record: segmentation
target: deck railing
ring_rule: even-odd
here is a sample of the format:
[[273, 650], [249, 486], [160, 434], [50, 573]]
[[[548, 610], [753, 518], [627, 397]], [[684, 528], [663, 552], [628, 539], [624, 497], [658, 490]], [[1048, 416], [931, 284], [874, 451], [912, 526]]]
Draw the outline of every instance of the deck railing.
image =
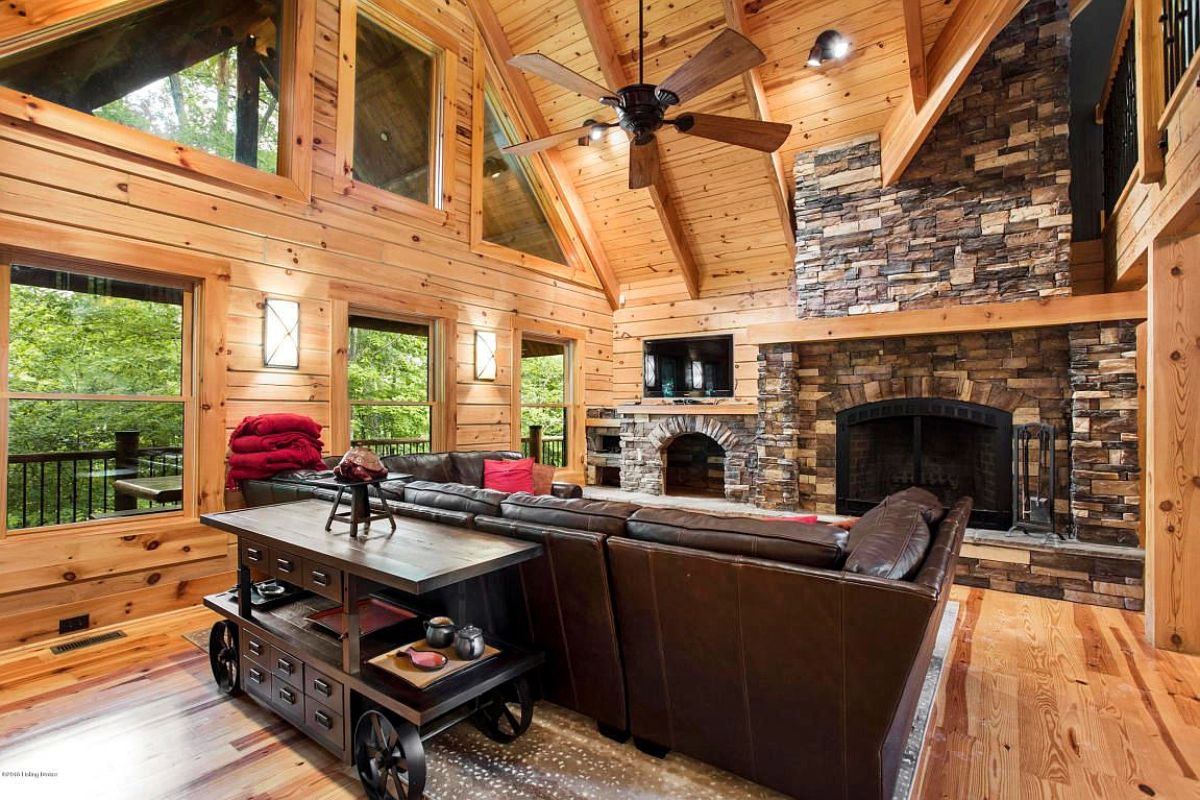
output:
[[114, 492], [112, 482], [123, 478], [172, 476], [182, 474], [183, 455], [181, 448], [138, 448], [129, 456], [115, 448], [110, 450], [12, 454], [8, 457], [7, 480], [7, 513], [10, 529], [38, 527], [82, 521], [117, 511], [177, 507], [179, 503], [154, 503], [144, 500], [138, 501]]
[[[565, 466], [566, 462], [565, 454], [566, 450], [566, 441], [564, 436], [542, 436], [540, 463], [560, 467]], [[524, 456], [530, 456], [532, 444], [531, 437], [524, 437], [522, 441], [522, 447], [521, 451]]]
[[1163, 28], [1163, 73], [1165, 84], [1164, 100], [1169, 100], [1181, 82], [1200, 46], [1200, 0], [1162, 0], [1163, 12], [1160, 18]]
[[1100, 117], [1103, 127], [1104, 197], [1106, 213], [1112, 213], [1118, 199], [1128, 183], [1138, 163], [1137, 67], [1135, 59], [1135, 24], [1128, 26], [1110, 86], [1105, 96]]
[[[431, 443], [428, 438], [410, 437], [408, 438], [383, 438], [354, 440], [351, 445], [368, 447], [381, 457], [431, 452]], [[566, 465], [566, 438], [561, 436], [541, 436], [541, 463], [561, 467]], [[521, 442], [521, 453], [526, 456], [531, 455], [531, 437], [524, 437]]]

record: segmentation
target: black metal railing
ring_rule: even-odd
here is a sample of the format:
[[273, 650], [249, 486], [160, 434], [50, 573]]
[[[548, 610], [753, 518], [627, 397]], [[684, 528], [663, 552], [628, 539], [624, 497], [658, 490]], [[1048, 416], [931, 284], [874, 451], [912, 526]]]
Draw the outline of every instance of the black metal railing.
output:
[[1200, 41], [1200, 0], [1162, 0], [1163, 12], [1160, 19], [1163, 26], [1163, 47], [1165, 91], [1165, 99], [1170, 99], [1181, 81], [1197, 51]]
[[350, 443], [354, 446], [360, 446], [369, 448], [381, 457], [431, 452], [431, 441], [425, 437], [407, 437], [405, 438], [383, 438], [354, 440]]
[[113, 481], [123, 479], [182, 475], [183, 455], [180, 448], [139, 448], [129, 457], [118, 449], [93, 451], [12, 454], [8, 457], [7, 478], [7, 517], [10, 530], [77, 522], [116, 512], [177, 508], [179, 503], [159, 503], [131, 498], [114, 491]]
[[1103, 142], [1105, 211], [1110, 214], [1134, 171], [1138, 161], [1138, 130], [1134, 25], [1130, 24], [1128, 32], [1103, 112]]
[[[540, 463], [559, 467], [566, 466], [566, 441], [564, 436], [542, 436]], [[524, 437], [522, 441], [521, 453], [527, 457], [531, 455], [531, 437]]]

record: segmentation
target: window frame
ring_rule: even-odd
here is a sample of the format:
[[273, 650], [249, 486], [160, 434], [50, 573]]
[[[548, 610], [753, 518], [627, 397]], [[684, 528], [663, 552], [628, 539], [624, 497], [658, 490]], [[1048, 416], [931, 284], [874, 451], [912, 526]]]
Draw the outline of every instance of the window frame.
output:
[[[439, 225], [449, 225], [453, 209], [456, 114], [455, 96], [461, 47], [454, 34], [431, 22], [402, 0], [341, 0], [339, 12], [339, 48], [335, 153], [337, 166], [333, 180], [334, 191], [346, 197], [355, 197], [370, 205], [383, 207]], [[355, 79], [357, 64], [357, 31], [360, 12], [410, 45], [435, 56], [435, 79], [431, 138], [429, 203], [418, 201], [353, 179], [356, 94]]]
[[[351, 416], [354, 405], [425, 406], [430, 407], [430, 452], [450, 450], [455, 447], [456, 400], [452, 390], [456, 385], [457, 360], [455, 354], [457, 343], [456, 307], [446, 303], [396, 295], [389, 290], [368, 290], [336, 285], [331, 289], [331, 404], [330, 441], [332, 453], [345, 453], [351, 446]], [[429, 399], [426, 403], [389, 401], [350, 401], [348, 384], [349, 352], [349, 321], [351, 315], [410, 322], [430, 326]], [[381, 301], [387, 303], [387, 308], [379, 306]]]
[[495, 76], [503, 74], [477, 34], [474, 46], [474, 64], [472, 88], [471, 186], [470, 247], [477, 254], [591, 287], [599, 287], [592, 265], [586, 256], [587, 251], [574, 228], [557, 183], [546, 164], [544, 153], [523, 160], [543, 211], [567, 261], [565, 265], [485, 240], [483, 233], [483, 187], [482, 176], [484, 167], [485, 103], [490, 95], [509, 129], [519, 138], [533, 138], [515, 110], [516, 106], [502, 80]]
[[[280, 99], [278, 173], [273, 174], [133, 128], [5, 87], [0, 87], [0, 116], [68, 135], [129, 155], [144, 158], [177, 171], [256, 192], [306, 202], [311, 199], [314, 90], [313, 61], [315, 56], [316, 0], [283, 0], [284, 53], [280, 63], [287, 83]], [[68, 15], [53, 15], [31, 24], [27, 30], [0, 42], [0, 57], [16, 53], [163, 3], [169, 0], [106, 0], [98, 10], [94, 4]]]
[[[181, 277], [168, 271], [132, 270], [119, 265], [65, 259], [44, 253], [13, 251], [0, 246], [0, 363], [4, 367], [0, 376], [0, 464], [5, 468], [0, 484], [0, 506], [4, 511], [0, 521], [0, 538], [98, 530], [119, 526], [195, 520], [202, 513], [218, 508], [202, 497], [199, 488], [200, 448], [199, 421], [201, 376], [199, 366], [202, 357], [197, 347], [201, 340], [202, 300], [206, 291], [213, 288], [208, 280]], [[86, 520], [10, 530], [7, 522], [9, 405], [13, 400], [115, 402], [148, 402], [181, 405], [183, 414], [182, 468], [182, 496], [179, 509], [164, 510], [147, 516]], [[17, 264], [134, 282], [144, 282], [181, 289], [184, 294], [182, 309], [181, 385], [179, 395], [113, 395], [10, 391], [8, 380], [9, 368], [11, 267]]]
[[[586, 415], [584, 406], [586, 329], [519, 318], [514, 320], [511, 335], [512, 346], [511, 360], [512, 378], [510, 418], [510, 448], [521, 453], [522, 441], [521, 409], [527, 407], [521, 401], [522, 357], [522, 343], [524, 338], [563, 344], [565, 348], [564, 407], [568, 412], [565, 427], [568, 438], [563, 467], [557, 468], [556, 478], [581, 481], [585, 473], [586, 447]], [[558, 404], [540, 404], [535, 407], [558, 407]]]

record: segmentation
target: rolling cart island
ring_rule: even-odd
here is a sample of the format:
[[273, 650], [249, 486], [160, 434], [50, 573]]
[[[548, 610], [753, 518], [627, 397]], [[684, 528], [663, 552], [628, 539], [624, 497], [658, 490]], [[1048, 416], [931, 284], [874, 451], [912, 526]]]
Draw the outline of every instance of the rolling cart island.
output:
[[[204, 523], [238, 536], [238, 584], [234, 590], [205, 597], [205, 605], [223, 616], [210, 633], [210, 660], [218, 687], [228, 694], [244, 692], [356, 768], [370, 800], [420, 798], [425, 781], [424, 741], [469, 718], [489, 737], [502, 743], [514, 740], [529, 727], [534, 700], [527, 675], [543, 661], [543, 654], [489, 637], [484, 657], [466, 663], [452, 657], [443, 673], [412, 673], [411, 660], [390, 657], [401, 648], [434, 649], [424, 642], [422, 611], [372, 593], [388, 588], [413, 599], [542, 556], [542, 545], [414, 519], [396, 518], [396, 529], [353, 538], [344, 531], [325, 532], [328, 503], [311, 500], [204, 515]], [[268, 584], [255, 585], [256, 578], [280, 581], [286, 588], [273, 597]]]

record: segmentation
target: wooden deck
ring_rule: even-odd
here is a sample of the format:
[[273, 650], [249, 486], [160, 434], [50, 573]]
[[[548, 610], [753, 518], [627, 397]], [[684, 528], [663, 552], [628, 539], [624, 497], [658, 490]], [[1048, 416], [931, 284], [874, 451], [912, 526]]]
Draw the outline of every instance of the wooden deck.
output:
[[[926, 800], [1146, 798], [1200, 798], [1200, 659], [1150, 649], [1142, 643], [1140, 614], [994, 592], [954, 588], [962, 607], [958, 632], [938, 704], [920, 797]], [[203, 609], [189, 609], [127, 624], [126, 638], [55, 657], [44, 646], [0, 654], [0, 769], [59, 771], [59, 777], [38, 779], [37, 796], [148, 797], [197, 798], [273, 797], [360, 798], [357, 781], [320, 748], [251, 703], [230, 702], [213, 691], [206, 657], [179, 634], [206, 627], [216, 616]], [[20, 797], [22, 790], [5, 778], [3, 795]]]

